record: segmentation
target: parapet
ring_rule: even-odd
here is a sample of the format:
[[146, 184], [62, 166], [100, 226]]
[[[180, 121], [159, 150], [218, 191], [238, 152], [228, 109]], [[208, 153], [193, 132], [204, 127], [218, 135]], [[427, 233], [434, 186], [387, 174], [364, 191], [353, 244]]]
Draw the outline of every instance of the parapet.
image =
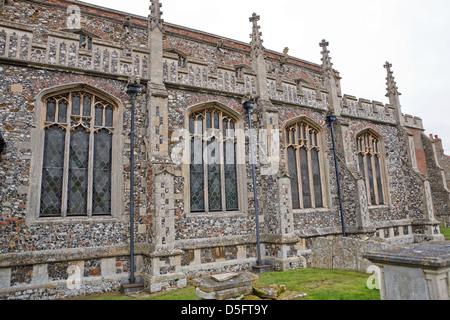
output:
[[377, 101], [373, 101], [366, 99], [361, 98], [359, 99], [353, 96], [349, 95], [344, 95], [341, 100], [341, 115], [373, 121], [385, 122], [393, 124], [396, 123], [395, 116], [395, 108], [388, 104], [384, 105], [383, 103]]
[[415, 117], [411, 115], [406, 114], [405, 116], [404, 114], [404, 125], [407, 127], [417, 129], [424, 130], [423, 123], [422, 119], [418, 117]]
[[133, 75], [144, 79], [148, 78], [149, 72], [148, 49], [141, 47], [132, 47], [129, 57], [124, 54], [121, 47], [116, 43], [95, 38], [89, 38], [89, 44], [84, 48], [80, 47], [80, 35], [74, 34], [69, 32], [55, 31], [48, 31], [48, 35], [47, 39], [35, 39], [32, 27], [17, 23], [0, 21], [0, 42], [5, 44], [4, 49], [0, 48], [0, 58], [5, 58], [18, 61], [23, 61], [40, 64], [99, 72], [108, 74], [129, 76]]

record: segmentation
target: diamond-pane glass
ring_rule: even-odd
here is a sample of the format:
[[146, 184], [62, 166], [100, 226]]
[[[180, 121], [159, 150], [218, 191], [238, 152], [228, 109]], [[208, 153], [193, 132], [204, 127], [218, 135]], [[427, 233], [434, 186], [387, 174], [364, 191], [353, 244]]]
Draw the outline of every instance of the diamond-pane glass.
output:
[[87, 212], [87, 200], [88, 178], [89, 150], [89, 140], [90, 134], [84, 129], [78, 126], [71, 134], [69, 169], [68, 205], [68, 215], [85, 215]]
[[208, 175], [209, 207], [210, 211], [221, 211], [222, 209], [221, 184], [220, 167], [217, 163], [213, 165], [208, 165]]
[[221, 181], [220, 164], [219, 160], [220, 158], [218, 144], [214, 137], [208, 144], [208, 148], [210, 151], [208, 167], [208, 187], [209, 209], [211, 211], [222, 211], [222, 195], [221, 197], [222, 189]]
[[113, 128], [113, 108], [111, 106], [107, 106], [105, 110], [105, 127], [111, 128], [112, 126]]
[[190, 185], [191, 211], [198, 212], [211, 212], [232, 211], [239, 210], [236, 153], [235, 131], [236, 125], [235, 121], [221, 111], [214, 108], [206, 108], [191, 115], [189, 119], [189, 132], [191, 136], [191, 160]]
[[214, 113], [214, 127], [215, 129], [219, 129], [220, 118], [219, 118], [220, 116], [218, 112], [216, 110]]
[[211, 111], [207, 111], [206, 114], [206, 128], [208, 128], [208, 129], [212, 127], [212, 118], [211, 118], [212, 116]]
[[231, 140], [227, 140], [224, 146], [224, 155], [225, 177], [225, 187], [226, 207], [227, 211], [233, 211], [239, 209], [238, 202], [237, 177], [236, 162], [236, 148], [235, 143]]
[[191, 143], [191, 154], [190, 177], [191, 212], [201, 212], [205, 210], [204, 187], [204, 170], [202, 152], [202, 143], [201, 139], [192, 138]]
[[195, 134], [195, 119], [192, 117], [190, 117], [189, 120], [189, 133], [191, 134]]
[[90, 96], [86, 94], [83, 97], [83, 116], [88, 117], [92, 116], [91, 115], [91, 96]]
[[72, 98], [72, 115], [80, 115], [80, 98], [79, 94], [74, 94]]
[[299, 187], [298, 183], [297, 162], [296, 155], [296, 151], [293, 147], [289, 147], [287, 150], [288, 154], [288, 164], [289, 174], [291, 178], [291, 183], [292, 199], [293, 209], [300, 209]]
[[372, 157], [370, 156], [366, 156], [367, 166], [367, 170], [369, 182], [370, 192], [371, 201], [372, 205], [376, 205], [375, 191], [374, 186], [374, 179], [372, 161]]
[[311, 208], [312, 206], [310, 184], [310, 179], [309, 170], [308, 159], [307, 150], [303, 148], [300, 148], [299, 155], [300, 153], [300, 157], [301, 179], [302, 185], [303, 203], [303, 207], [306, 208]]
[[319, 152], [315, 149], [311, 150], [311, 161], [313, 180], [314, 191], [315, 201], [315, 207], [318, 208], [323, 207], [322, 187], [321, 180], [320, 169], [319, 156]]
[[371, 132], [364, 132], [357, 137], [357, 143], [358, 161], [360, 172], [363, 177], [366, 181], [366, 185], [368, 194], [368, 200], [370, 205], [382, 205], [385, 203], [383, 187], [382, 170], [382, 166], [383, 160], [381, 150], [380, 139], [372, 134]]
[[46, 121], [51, 122], [55, 122], [56, 106], [56, 102], [54, 99], [50, 99], [47, 101], [46, 116]]
[[42, 176], [41, 197], [40, 216], [57, 216], [61, 215], [62, 188], [64, 159], [65, 141], [65, 131], [56, 126], [54, 126], [45, 130], [44, 154], [44, 158]]
[[378, 192], [379, 204], [382, 205], [384, 204], [384, 200], [382, 184], [382, 180], [380, 168], [380, 160], [378, 156], [375, 156], [375, 163], [376, 177], [378, 188]]
[[358, 155], [358, 159], [360, 172], [363, 178], [365, 178], [365, 170], [364, 161], [364, 157], [361, 153], [359, 154]]
[[103, 107], [100, 105], [96, 105], [95, 110], [95, 126], [102, 126], [103, 124]]
[[67, 110], [68, 104], [66, 100], [60, 100], [58, 106], [58, 122], [61, 123], [66, 123], [67, 121]]
[[294, 209], [320, 208], [324, 206], [321, 178], [319, 147], [320, 141], [320, 134], [315, 128], [305, 121], [301, 121], [286, 128], [286, 138], [288, 165], [288, 170], [291, 177], [292, 193], [292, 201]]
[[94, 144], [93, 189], [93, 215], [105, 215], [111, 213], [111, 180], [112, 158], [112, 136], [107, 130], [103, 130], [96, 133], [94, 137]]

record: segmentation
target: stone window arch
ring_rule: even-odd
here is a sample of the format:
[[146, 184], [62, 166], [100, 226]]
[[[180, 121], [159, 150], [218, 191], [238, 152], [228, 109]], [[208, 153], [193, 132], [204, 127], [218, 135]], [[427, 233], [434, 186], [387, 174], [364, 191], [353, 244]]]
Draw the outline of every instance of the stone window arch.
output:
[[365, 130], [356, 135], [356, 150], [359, 170], [364, 180], [365, 180], [368, 200], [369, 205], [375, 206], [388, 204], [387, 203], [388, 196], [386, 190], [386, 179], [384, 165], [385, 160], [383, 154], [384, 146], [381, 137], [371, 130]]
[[305, 118], [301, 118], [287, 125], [284, 132], [287, 161], [287, 167], [289, 175], [291, 178], [291, 188], [293, 209], [311, 209], [324, 208], [327, 206], [326, 195], [326, 183], [324, 178], [325, 170], [323, 166], [323, 152], [322, 131], [320, 127]]
[[201, 107], [189, 112], [187, 118], [187, 129], [189, 136], [187, 147], [189, 158], [189, 171], [187, 183], [189, 209], [191, 213], [221, 213], [242, 211], [244, 199], [242, 195], [243, 187], [241, 179], [243, 166], [239, 165], [240, 154], [242, 153], [242, 141], [239, 130], [241, 123], [238, 118], [217, 105], [210, 105]]
[[36, 159], [33, 165], [32, 184], [37, 188], [31, 188], [31, 219], [86, 217], [114, 217], [120, 215], [120, 191], [121, 181], [119, 169], [122, 165], [120, 158], [120, 124], [119, 105], [105, 94], [86, 86], [75, 86], [45, 94], [38, 102], [37, 110], [39, 114], [36, 131], [36, 145], [34, 149]]

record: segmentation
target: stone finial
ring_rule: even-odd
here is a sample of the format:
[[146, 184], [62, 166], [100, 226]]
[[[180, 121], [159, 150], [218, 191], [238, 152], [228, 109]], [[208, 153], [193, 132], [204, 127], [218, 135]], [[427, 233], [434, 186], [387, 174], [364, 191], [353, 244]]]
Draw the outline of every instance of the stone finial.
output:
[[333, 76], [333, 67], [332, 69], [333, 64], [331, 63], [331, 59], [329, 55], [330, 51], [328, 50], [329, 42], [325, 41], [327, 40], [321, 40], [323, 41], [319, 44], [322, 49], [323, 47], [322, 56], [322, 60], [321, 58], [322, 63], [322, 67], [325, 74], [329, 76]]
[[400, 96], [401, 94], [398, 90], [398, 88], [396, 84], [395, 79], [393, 75], [393, 71], [391, 70], [392, 66], [392, 64], [388, 62], [386, 62], [384, 66], [385, 69], [386, 67], [387, 73], [387, 92], [386, 97], [396, 96]]
[[401, 125], [404, 125], [406, 120], [402, 112], [401, 108], [400, 97], [401, 93], [399, 93], [392, 70], [391, 71], [392, 64], [388, 62], [386, 62], [384, 66], [385, 69], [386, 67], [387, 73], [387, 92], [386, 97], [390, 98], [389, 99], [389, 104], [396, 109], [396, 118], [397, 122]]
[[260, 16], [255, 13], [254, 14], [253, 12], [252, 17], [249, 18], [250, 22], [253, 22], [255, 26], [256, 25], [257, 25], [256, 23], [260, 20]]
[[263, 41], [261, 37], [262, 37], [262, 33], [259, 31], [260, 27], [257, 22], [260, 20], [260, 16], [255, 13], [253, 13], [252, 17], [249, 18], [250, 22], [254, 23], [253, 24], [252, 34], [250, 36], [252, 40], [251, 43], [252, 52], [257, 56], [264, 53], [263, 52], [263, 47], [262, 45]]
[[163, 28], [162, 24], [164, 21], [162, 18], [163, 13], [161, 10], [162, 5], [159, 0], [150, 0], [151, 4], [150, 9], [151, 12], [149, 16], [149, 21], [150, 31], [152, 31], [156, 28], [159, 28], [163, 32]]

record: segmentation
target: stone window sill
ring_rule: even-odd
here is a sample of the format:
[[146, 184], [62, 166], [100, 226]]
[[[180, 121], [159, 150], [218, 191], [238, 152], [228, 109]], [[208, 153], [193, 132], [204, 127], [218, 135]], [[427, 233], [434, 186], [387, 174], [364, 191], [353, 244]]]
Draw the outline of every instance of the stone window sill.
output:
[[328, 208], [309, 208], [307, 209], [293, 209], [293, 213], [296, 214], [314, 213], [321, 212], [327, 212], [331, 210]]
[[79, 216], [77, 217], [67, 217], [63, 218], [59, 217], [44, 217], [33, 220], [30, 224], [35, 225], [63, 224], [80, 223], [88, 224], [103, 223], [107, 223], [122, 222], [122, 220], [116, 217], [110, 216], [105, 216], [103, 217], [101, 216], [95, 217]]
[[244, 216], [248, 214], [246, 212], [238, 211], [234, 211], [226, 212], [220, 211], [222, 212], [191, 212], [187, 213], [187, 216], [190, 217], [212, 217], [216, 218], [221, 217], [227, 217]]

